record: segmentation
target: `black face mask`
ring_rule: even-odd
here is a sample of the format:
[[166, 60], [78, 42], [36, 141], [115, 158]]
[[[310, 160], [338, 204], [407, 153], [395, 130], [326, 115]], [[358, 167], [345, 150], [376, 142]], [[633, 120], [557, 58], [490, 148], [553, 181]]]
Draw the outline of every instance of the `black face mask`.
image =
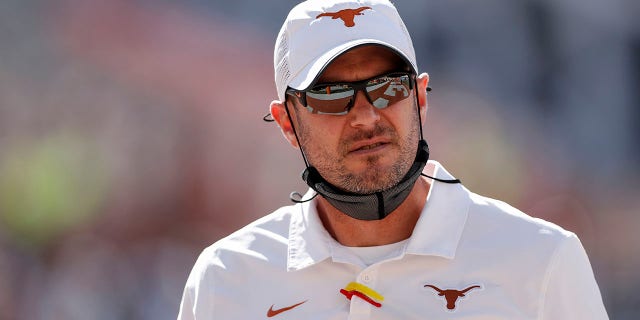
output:
[[408, 196], [426, 164], [428, 160], [429, 154], [428, 146], [425, 140], [420, 140], [418, 146], [416, 157], [413, 164], [405, 176], [394, 186], [386, 190], [369, 194], [361, 194], [346, 192], [339, 189], [327, 182], [319, 173], [316, 168], [309, 166], [305, 169], [302, 175], [303, 180], [314, 190], [321, 195], [333, 206], [337, 209], [353, 218], [361, 220], [379, 220], [383, 219], [396, 209]]

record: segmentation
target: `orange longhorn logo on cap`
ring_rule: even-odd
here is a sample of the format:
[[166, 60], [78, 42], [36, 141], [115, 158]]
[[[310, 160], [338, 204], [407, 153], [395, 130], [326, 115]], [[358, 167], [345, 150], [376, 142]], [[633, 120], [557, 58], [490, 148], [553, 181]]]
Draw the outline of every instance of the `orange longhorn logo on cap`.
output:
[[362, 7], [355, 9], [345, 9], [335, 12], [327, 12], [317, 15], [316, 19], [327, 16], [333, 18], [331, 19], [336, 19], [340, 18], [344, 23], [346, 27], [351, 27], [355, 26], [354, 19], [356, 15], [363, 15], [362, 11], [368, 9], [372, 9], [369, 7]]

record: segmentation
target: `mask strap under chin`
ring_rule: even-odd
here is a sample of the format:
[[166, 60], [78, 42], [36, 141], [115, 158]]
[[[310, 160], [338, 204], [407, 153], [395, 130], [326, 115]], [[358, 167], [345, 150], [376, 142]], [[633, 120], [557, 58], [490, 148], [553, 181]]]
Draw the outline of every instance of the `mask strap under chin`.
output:
[[[417, 77], [414, 84], [416, 92], [415, 97], [417, 111], [419, 120], [419, 124], [420, 140], [424, 140], [423, 133], [422, 123], [420, 110], [419, 99], [417, 91], [418, 90], [418, 86]], [[431, 88], [427, 88], [427, 92], [431, 91]]]
[[[291, 124], [292, 129], [298, 145], [305, 164], [306, 169], [308, 170], [310, 166], [303, 149], [296, 131], [295, 126], [291, 117], [286, 100], [284, 102], [286, 113], [287, 111], [287, 116]], [[311, 201], [320, 194], [316, 192], [313, 196], [308, 199], [302, 199], [303, 195], [296, 191], [290, 193], [289, 197], [292, 202], [297, 203], [305, 203]]]
[[287, 116], [291, 124], [292, 129], [298, 145], [304, 161], [306, 169], [310, 167], [309, 163], [304, 152], [295, 128], [294, 123], [292, 119], [291, 114], [289, 111], [286, 99], [285, 99], [284, 103]]
[[[461, 183], [461, 180], [457, 179], [442, 179], [430, 176], [423, 173], [420, 175], [440, 182], [451, 184]], [[423, 140], [423, 132], [421, 118], [420, 108], [418, 94], [416, 94], [416, 103], [419, 121], [420, 135], [420, 139]], [[429, 87], [426, 88], [427, 95], [432, 89]], [[415, 84], [417, 90], [417, 78]]]
[[289, 196], [292, 202], [300, 204], [301, 203], [305, 203], [310, 201], [317, 197], [320, 194], [316, 192], [313, 196], [308, 199], [301, 199], [304, 197], [299, 192], [295, 191], [293, 192], [291, 192]]
[[441, 182], [450, 184], [454, 184], [461, 183], [461, 180], [457, 179], [442, 179], [430, 176], [423, 173], [421, 173], [422, 176]]

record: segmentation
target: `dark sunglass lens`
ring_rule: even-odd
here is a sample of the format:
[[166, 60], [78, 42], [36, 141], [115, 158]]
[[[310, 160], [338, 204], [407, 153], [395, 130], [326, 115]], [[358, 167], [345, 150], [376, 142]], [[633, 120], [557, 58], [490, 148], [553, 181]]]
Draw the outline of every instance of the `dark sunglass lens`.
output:
[[373, 105], [377, 108], [382, 109], [407, 98], [410, 94], [410, 79], [409, 75], [388, 75], [373, 79], [367, 83], [366, 89]]
[[348, 111], [348, 107], [354, 92], [353, 88], [346, 84], [337, 84], [335, 85], [324, 85], [316, 86], [306, 92], [306, 94], [308, 107], [310, 107], [312, 112], [322, 114], [346, 114]]

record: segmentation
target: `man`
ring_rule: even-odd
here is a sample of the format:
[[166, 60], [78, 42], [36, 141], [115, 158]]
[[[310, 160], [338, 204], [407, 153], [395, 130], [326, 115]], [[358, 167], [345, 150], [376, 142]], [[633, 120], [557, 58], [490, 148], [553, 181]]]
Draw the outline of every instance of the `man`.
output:
[[437, 162], [429, 161], [421, 125], [427, 113], [428, 74], [418, 72], [412, 41], [394, 6], [386, 0], [310, 0], [295, 7], [289, 14], [276, 40], [274, 65], [278, 100], [271, 103], [270, 113], [289, 143], [300, 150], [307, 168], [302, 176], [311, 189], [293, 206], [283, 207], [206, 248], [198, 259], [187, 281], [178, 319], [442, 319], [608, 319], [585, 251], [576, 235], [550, 223], [527, 216], [507, 204], [469, 192]]

